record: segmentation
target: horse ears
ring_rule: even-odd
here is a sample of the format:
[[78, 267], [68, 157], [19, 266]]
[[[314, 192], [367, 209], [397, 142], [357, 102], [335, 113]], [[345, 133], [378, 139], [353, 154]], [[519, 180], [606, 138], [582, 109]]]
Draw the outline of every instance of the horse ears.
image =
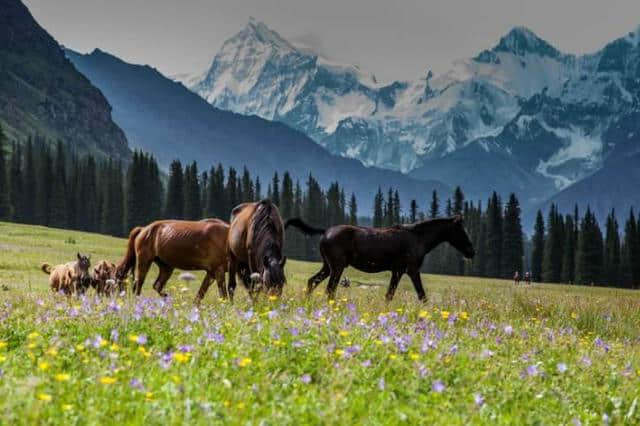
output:
[[79, 252], [77, 252], [77, 257], [80, 261], [82, 257], [81, 256]]
[[280, 262], [280, 267], [283, 268], [284, 268], [287, 258], [288, 257], [284, 256], [283, 257]]

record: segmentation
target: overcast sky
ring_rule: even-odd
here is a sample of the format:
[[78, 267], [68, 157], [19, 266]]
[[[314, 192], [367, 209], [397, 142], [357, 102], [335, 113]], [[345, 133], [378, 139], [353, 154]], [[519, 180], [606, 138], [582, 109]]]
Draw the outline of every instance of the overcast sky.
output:
[[574, 53], [591, 52], [640, 25], [640, 0], [305, 0], [24, 0], [37, 20], [63, 45], [86, 53], [98, 47], [131, 62], [152, 65], [167, 75], [205, 70], [225, 40], [242, 29], [251, 15], [290, 40], [302, 40], [336, 61], [357, 64], [382, 80], [411, 79], [424, 75], [428, 69], [443, 71], [455, 59], [473, 56], [483, 49], [493, 46], [513, 26], [524, 25], [561, 50]]

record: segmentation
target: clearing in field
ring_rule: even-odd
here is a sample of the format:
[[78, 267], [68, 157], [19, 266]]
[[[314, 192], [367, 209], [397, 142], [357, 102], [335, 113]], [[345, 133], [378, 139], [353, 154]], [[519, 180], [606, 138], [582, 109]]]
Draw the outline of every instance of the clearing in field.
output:
[[174, 424], [178, 423], [273, 424], [463, 424], [529, 423], [562, 424], [639, 423], [640, 371], [640, 295], [632, 291], [561, 285], [515, 286], [508, 280], [423, 275], [429, 302], [419, 304], [411, 283], [404, 277], [392, 303], [383, 302], [389, 275], [346, 271], [352, 287], [339, 289], [336, 303], [327, 304], [324, 282], [310, 299], [305, 297], [306, 280], [319, 268], [318, 264], [290, 261], [286, 267], [287, 283], [282, 300], [263, 299], [252, 305], [240, 289], [234, 304], [220, 302], [211, 288], [199, 309], [192, 304], [199, 282], [183, 283], [175, 273], [168, 286], [169, 299], [158, 298], [150, 285], [157, 271], [153, 268], [141, 297], [97, 298], [92, 291], [83, 299], [52, 295], [47, 288], [47, 277], [38, 269], [41, 262], [56, 263], [72, 259], [77, 251], [91, 253], [94, 263], [103, 258], [117, 262], [124, 252], [125, 240], [84, 233], [0, 223], [0, 296], [0, 407], [4, 424], [76, 423]]

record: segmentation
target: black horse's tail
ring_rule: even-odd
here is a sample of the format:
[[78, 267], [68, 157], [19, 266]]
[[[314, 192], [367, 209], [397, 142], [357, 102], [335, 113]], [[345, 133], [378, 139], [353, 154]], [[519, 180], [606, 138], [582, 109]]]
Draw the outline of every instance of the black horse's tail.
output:
[[326, 229], [318, 228], [313, 227], [305, 223], [302, 219], [298, 218], [289, 218], [285, 223], [285, 229], [292, 226], [299, 229], [303, 233], [310, 236], [314, 235], [323, 234], [325, 233]]

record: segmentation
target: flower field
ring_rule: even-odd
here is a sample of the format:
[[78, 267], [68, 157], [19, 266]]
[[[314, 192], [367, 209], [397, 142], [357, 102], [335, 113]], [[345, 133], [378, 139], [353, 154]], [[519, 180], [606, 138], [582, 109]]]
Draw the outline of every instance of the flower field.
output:
[[218, 300], [214, 285], [200, 307], [192, 306], [198, 283], [185, 284], [174, 274], [167, 299], [157, 298], [151, 288], [155, 272], [149, 275], [142, 298], [97, 299], [92, 291], [83, 299], [51, 295], [46, 286], [47, 278], [38, 268], [41, 261], [58, 262], [72, 258], [76, 251], [93, 253], [92, 260], [120, 258], [125, 240], [45, 228], [0, 224], [0, 297], [0, 405], [2, 424], [22, 424], [38, 422], [73, 424], [122, 423], [131, 424], [223, 423], [231, 424], [640, 424], [640, 296], [632, 291], [552, 285], [514, 286], [510, 281], [425, 275], [429, 302], [419, 304], [410, 283], [404, 278], [392, 304], [383, 302], [388, 275], [347, 272], [352, 287], [338, 289], [338, 301], [328, 304], [322, 285], [310, 299], [304, 296], [305, 281], [319, 265], [292, 261], [287, 263], [288, 282], [282, 299], [250, 302], [241, 288], [234, 305]]

